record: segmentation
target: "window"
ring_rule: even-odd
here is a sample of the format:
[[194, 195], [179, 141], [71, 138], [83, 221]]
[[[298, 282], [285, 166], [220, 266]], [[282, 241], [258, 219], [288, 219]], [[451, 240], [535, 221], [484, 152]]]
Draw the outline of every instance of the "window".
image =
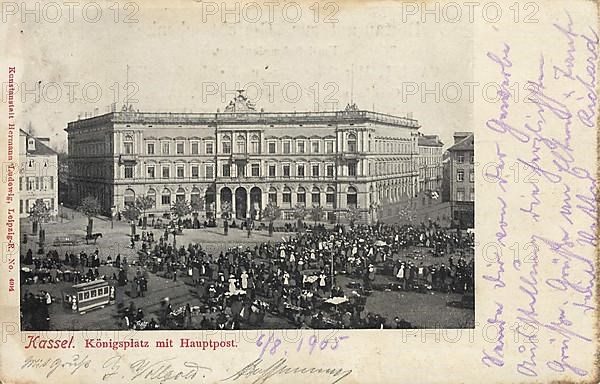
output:
[[285, 187], [283, 190], [282, 199], [283, 203], [291, 204], [291, 190], [289, 187]]
[[457, 189], [457, 193], [456, 198], [457, 201], [464, 201], [464, 196], [465, 192], [464, 189]]
[[230, 177], [231, 175], [231, 169], [230, 164], [223, 164], [222, 169], [222, 173], [223, 177]]
[[147, 166], [147, 178], [155, 179], [155, 166], [151, 165], [153, 166]]
[[33, 177], [28, 177], [27, 182], [27, 190], [34, 190], [35, 188], [35, 178]]
[[313, 164], [312, 167], [312, 177], [319, 177], [319, 165], [317, 164]]
[[237, 139], [236, 145], [237, 153], [246, 153], [246, 140], [244, 136], [240, 135], [239, 135]]
[[470, 157], [470, 163], [473, 164], [474, 164], [474, 154], [471, 154]]
[[184, 143], [182, 142], [177, 142], [176, 145], [176, 154], [184, 154]]
[[290, 177], [290, 165], [283, 165], [283, 176], [286, 177]]
[[191, 154], [197, 155], [198, 153], [199, 155], [199, 143], [197, 141], [193, 141], [192, 143], [191, 141]]
[[222, 146], [222, 152], [225, 154], [230, 154], [231, 152], [231, 139], [229, 136], [225, 136], [223, 137]]
[[168, 165], [163, 165], [161, 169], [161, 172], [162, 178], [170, 178], [170, 166]]
[[207, 141], [205, 144], [205, 150], [206, 154], [213, 154], [213, 148], [214, 146], [212, 141]]
[[163, 155], [168, 155], [170, 151], [170, 147], [169, 142], [163, 142], [162, 144], [161, 151]]
[[348, 164], [348, 176], [355, 176], [357, 175], [356, 168], [356, 162], [351, 162], [349, 163]]
[[153, 143], [147, 143], [147, 154], [152, 155], [156, 154], [155, 153], [155, 144]]
[[334, 168], [333, 164], [327, 164], [326, 167], [326, 173], [327, 177], [333, 177], [334, 175]]
[[351, 186], [349, 188], [348, 186], [347, 197], [347, 206], [350, 207], [357, 207], [357, 189]]
[[154, 207], [156, 202], [156, 191], [153, 189], [149, 189], [146, 195], [150, 200], [151, 198], [152, 203], [152, 207]]
[[459, 183], [460, 182], [464, 181], [464, 170], [457, 170], [457, 175], [456, 179]]
[[320, 206], [320, 192], [319, 188], [315, 187], [314, 186], [311, 192], [311, 201], [312, 205]]
[[463, 164], [464, 162], [464, 153], [458, 153], [457, 156], [457, 163], [459, 164]]
[[283, 152], [284, 154], [288, 154], [291, 153], [291, 143], [290, 141], [287, 141], [283, 142]]
[[274, 142], [268, 142], [268, 153], [271, 154], [275, 154], [276, 152], [276, 143]]
[[348, 136], [348, 141], [347, 139], [348, 147], [348, 152], [356, 152], [357, 150], [357, 139], [355, 134], [354, 133], [350, 133]]
[[246, 168], [244, 164], [238, 163], [237, 166], [236, 171], [237, 169], [237, 177], [245, 177], [246, 171], [245, 173]]
[[306, 193], [304, 188], [303, 187], [299, 187], [297, 191], [297, 202], [300, 204], [305, 205], [306, 203]]
[[124, 172], [125, 178], [129, 179], [133, 178], [133, 166], [125, 166], [124, 168]]
[[169, 189], [165, 188], [162, 192], [161, 197], [161, 201], [162, 205], [170, 205], [171, 201], [171, 194]]
[[176, 177], [179, 178], [184, 178], [184, 165], [177, 165], [176, 170]]
[[205, 167], [205, 176], [207, 179], [211, 179], [214, 178], [214, 169], [213, 164], [206, 164]]
[[276, 166], [274, 165], [269, 165], [268, 167], [268, 171], [269, 177], [275, 177], [276, 175]]
[[268, 197], [269, 203], [274, 204], [272, 205], [277, 205], [277, 192], [275, 188], [273, 187], [271, 187], [268, 192]]
[[305, 142], [303, 141], [298, 141], [297, 144], [297, 153], [305, 153]]
[[250, 143], [250, 152], [253, 153], [259, 153], [259, 138], [257, 135], [253, 135], [251, 138]]
[[473, 188], [470, 189], [470, 193], [469, 200], [471, 201], [475, 201], [475, 189]]
[[260, 175], [260, 173], [259, 164], [252, 164], [251, 167], [251, 173], [252, 177], [259, 177]]
[[475, 175], [473, 170], [471, 170], [469, 174], [469, 180], [470, 182], [474, 182], [475, 180]]
[[320, 148], [319, 143], [318, 141], [312, 141], [311, 144], [311, 152], [315, 154], [319, 153]]
[[333, 153], [334, 151], [334, 142], [330, 140], [328, 142], [327, 140], [325, 144], [326, 146], [326, 153]]
[[199, 166], [197, 165], [192, 165], [191, 168], [191, 177], [194, 178], [199, 178]]
[[296, 176], [299, 177], [304, 177], [305, 175], [304, 169], [304, 165], [297, 165], [297, 172]]
[[330, 187], [328, 187], [326, 193], [326, 203], [329, 204], [333, 205], [335, 202], [335, 192], [334, 188]]
[[183, 188], [179, 188], [176, 192], [176, 202], [181, 202], [185, 201], [185, 191]]
[[124, 139], [124, 153], [127, 154], [133, 154], [133, 137], [130, 135], [126, 135]]

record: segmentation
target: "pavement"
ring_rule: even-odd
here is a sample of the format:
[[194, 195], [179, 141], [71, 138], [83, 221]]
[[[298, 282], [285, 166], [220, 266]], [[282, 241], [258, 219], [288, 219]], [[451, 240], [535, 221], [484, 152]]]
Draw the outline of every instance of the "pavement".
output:
[[[51, 330], [108, 330], [123, 329], [124, 325], [118, 310], [122, 307], [128, 307], [132, 301], [137, 308], [142, 308], [148, 320], [153, 317], [158, 321], [158, 311], [162, 298], [169, 297], [173, 309], [188, 303], [192, 306], [201, 303], [186, 276], [181, 276], [175, 281], [150, 273], [146, 297], [132, 298], [125, 292], [129, 287], [118, 287], [116, 293], [117, 303], [82, 314], [74, 313], [59, 302], [54, 303], [50, 306]], [[474, 323], [474, 310], [451, 307], [446, 304], [451, 301], [460, 301], [461, 294], [432, 292], [427, 293], [384, 291], [374, 291], [367, 299], [366, 310], [375, 313], [380, 313], [390, 321], [397, 316], [421, 328], [457, 328], [472, 327]], [[130, 247], [130, 227], [125, 221], [114, 221], [112, 230], [110, 220], [99, 218], [94, 219], [94, 233], [100, 232], [104, 235], [94, 244], [93, 240], [86, 244], [84, 240], [87, 219], [78, 213], [67, 211], [68, 220], [63, 219], [63, 223], [45, 224], [46, 236], [46, 245], [45, 250], [56, 249], [62, 258], [67, 251], [77, 253], [83, 250], [89, 254], [98, 248], [101, 260], [106, 260], [109, 255], [114, 260], [117, 254], [127, 258], [130, 262], [137, 259], [137, 250]], [[177, 245], [186, 245], [191, 242], [198, 242], [209, 252], [215, 254], [235, 246], [253, 246], [257, 243], [268, 241], [279, 241], [294, 234], [286, 233], [276, 233], [270, 238], [267, 232], [254, 231], [249, 239], [246, 231], [230, 228], [228, 236], [223, 235], [223, 228], [206, 228], [204, 229], [187, 229], [177, 236]], [[67, 288], [72, 283], [62, 283], [26, 285], [21, 288], [33, 293], [49, 291], [53, 297], [61, 298], [63, 289]], [[268, 314], [261, 328], [296, 328], [285, 319]], [[80, 245], [52, 247], [55, 236], [75, 236], [81, 239]], [[102, 265], [99, 272], [109, 278], [118, 272], [116, 267]], [[35, 237], [30, 236], [27, 244], [22, 244], [22, 254], [31, 247], [35, 254], [37, 247], [34, 243]], [[384, 283], [393, 281], [392, 277], [377, 274], [375, 283]], [[338, 275], [338, 283], [344, 288], [348, 282], [355, 280], [343, 275]], [[31, 224], [24, 220], [20, 230], [31, 233]], [[137, 270], [136, 265], [131, 265], [128, 272], [131, 279]], [[152, 230], [156, 239], [162, 234], [162, 230]], [[431, 260], [423, 259], [426, 264]], [[199, 325], [193, 322], [192, 327]]]

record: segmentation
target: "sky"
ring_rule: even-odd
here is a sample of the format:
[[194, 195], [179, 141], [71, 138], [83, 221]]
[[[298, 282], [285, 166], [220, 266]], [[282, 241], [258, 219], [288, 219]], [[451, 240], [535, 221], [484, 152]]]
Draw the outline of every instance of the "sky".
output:
[[[223, 23], [224, 10], [220, 3], [182, 2], [169, 1], [164, 8], [156, 2], [125, 9], [124, 2], [114, 9], [104, 9], [95, 23], [93, 9], [75, 8], [71, 21], [66, 9], [57, 22], [13, 19], [9, 36], [20, 58], [18, 67], [20, 89], [38, 90], [27, 94], [19, 92], [21, 99], [19, 125], [37, 135], [50, 138], [52, 147], [59, 150], [66, 148], [65, 126], [81, 116], [106, 113], [113, 102], [119, 110], [127, 100], [142, 112], [215, 112], [223, 109], [238, 88], [245, 88], [258, 109], [268, 111], [308, 111], [342, 109], [352, 100], [360, 108], [401, 116], [411, 115], [420, 122], [423, 134], [439, 134], [446, 146], [451, 145], [453, 131], [472, 131], [472, 110], [466, 93], [456, 100], [453, 86], [445, 89], [446, 84], [472, 82], [472, 29], [465, 23], [422, 23], [415, 17], [407, 17], [397, 3], [321, 3], [318, 15], [311, 3], [295, 3], [284, 11], [283, 5], [274, 6], [271, 21], [268, 7], [258, 1], [261, 16], [252, 8], [240, 8], [227, 16], [227, 22]], [[424, 95], [424, 89], [434, 90], [438, 83], [438, 93]], [[124, 89], [128, 79], [130, 84], [128, 93]]]

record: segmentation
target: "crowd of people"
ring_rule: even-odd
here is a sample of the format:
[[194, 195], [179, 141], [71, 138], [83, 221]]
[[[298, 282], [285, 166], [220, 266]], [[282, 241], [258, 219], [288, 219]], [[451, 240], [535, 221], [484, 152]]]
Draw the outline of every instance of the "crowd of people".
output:
[[[386, 289], [472, 293], [474, 280], [473, 260], [465, 251], [473, 246], [473, 234], [441, 228], [434, 222], [417, 225], [360, 225], [349, 228], [342, 225], [327, 228], [323, 225], [309, 226], [302, 232], [284, 238], [280, 241], [269, 241], [246, 247], [232, 247], [217, 254], [206, 252], [200, 243], [190, 243], [185, 246], [174, 247], [168, 232], [159, 237], [150, 231], [142, 232], [133, 277], [128, 273], [131, 266], [118, 255], [113, 261], [109, 255], [105, 262], [118, 270], [110, 278], [124, 288], [131, 299], [146, 295], [150, 273], [175, 281], [184, 277], [194, 288], [194, 306], [189, 303], [173, 309], [167, 297], [161, 302], [158, 311], [146, 314], [132, 303], [120, 310], [124, 327], [140, 329], [171, 329], [175, 328], [230, 329], [262, 327], [267, 313], [300, 328], [408, 328], [413, 326], [399, 316], [391, 320], [380, 314], [366, 311], [366, 302], [372, 291]], [[32, 276], [38, 276], [36, 281], [49, 282], [67, 281], [75, 283], [99, 278], [100, 259], [98, 249], [92, 255], [68, 253], [61, 259], [54, 249], [41, 259], [33, 258], [30, 250], [23, 257], [23, 264], [32, 265]], [[422, 254], [412, 251], [418, 247], [437, 261], [425, 264]], [[31, 313], [33, 298], [27, 297], [24, 313]], [[40, 278], [37, 271], [46, 270], [49, 276]], [[387, 274], [387, 278], [375, 278]]]

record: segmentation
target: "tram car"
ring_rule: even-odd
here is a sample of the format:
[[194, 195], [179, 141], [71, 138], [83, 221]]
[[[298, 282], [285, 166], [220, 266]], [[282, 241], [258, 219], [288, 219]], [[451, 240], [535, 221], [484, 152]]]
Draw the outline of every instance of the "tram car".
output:
[[103, 307], [114, 302], [115, 298], [115, 287], [102, 279], [94, 280], [94, 281], [77, 284], [63, 291], [63, 304], [68, 307], [73, 311], [83, 314], [91, 310]]

